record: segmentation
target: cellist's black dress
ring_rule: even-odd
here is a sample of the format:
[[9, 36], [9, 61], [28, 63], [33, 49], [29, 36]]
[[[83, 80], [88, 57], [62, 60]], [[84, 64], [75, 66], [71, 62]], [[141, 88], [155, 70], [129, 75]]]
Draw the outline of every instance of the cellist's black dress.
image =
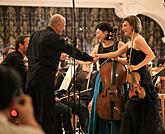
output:
[[[120, 134], [163, 134], [163, 129], [161, 121], [159, 114], [158, 96], [156, 91], [152, 83], [151, 77], [149, 72], [146, 66], [145, 66], [136, 71], [140, 74], [141, 78], [140, 85], [143, 86], [146, 92], [146, 96], [145, 98], [141, 100], [136, 98], [129, 99], [126, 104], [123, 116], [120, 130]], [[136, 65], [143, 61], [146, 56], [142, 51], [137, 51], [139, 50], [132, 49], [131, 59], [131, 63], [132, 65]], [[127, 56], [127, 57], [131, 57], [129, 56], [130, 52], [130, 49], [128, 49]]]
[[[96, 77], [94, 89], [93, 99], [92, 106], [91, 116], [90, 117], [88, 130], [88, 134], [117, 134], [119, 133], [120, 121], [112, 121], [112, 122], [104, 120], [99, 117], [96, 112], [96, 103], [97, 97], [99, 94], [103, 89], [103, 83], [101, 82], [100, 73], [98, 73], [98, 75]], [[113, 45], [109, 47], [106, 47], [106, 48], [100, 43], [98, 50], [98, 53], [103, 53], [112, 52], [113, 50]], [[105, 60], [106, 60], [108, 59], [100, 58], [99, 61], [100, 66]], [[113, 60], [109, 59], [108, 62], [110, 62]], [[117, 48], [117, 45], [116, 46]]]

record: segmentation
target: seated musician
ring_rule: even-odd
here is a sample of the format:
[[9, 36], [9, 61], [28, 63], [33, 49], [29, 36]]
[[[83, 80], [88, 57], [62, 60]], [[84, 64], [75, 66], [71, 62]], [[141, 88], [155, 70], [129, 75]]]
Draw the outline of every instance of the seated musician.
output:
[[[79, 100], [80, 97], [77, 94], [76, 97], [75, 105], [74, 102], [73, 95], [71, 92], [73, 92], [73, 80], [67, 80], [67, 84], [70, 81], [69, 87], [66, 87], [66, 89], [69, 89], [70, 93], [69, 91], [70, 96], [65, 99], [61, 99], [61, 97], [68, 96], [68, 94], [64, 94], [64, 92], [59, 91], [60, 88], [62, 84], [63, 80], [66, 75], [66, 72], [61, 68], [66, 68], [66, 67], [67, 65], [68, 64], [62, 64], [66, 66], [59, 67], [60, 69], [56, 75], [55, 86], [54, 88], [55, 92], [57, 91], [61, 92], [56, 96], [56, 101], [58, 101], [57, 106], [59, 109], [59, 113], [61, 113], [62, 122], [64, 127], [65, 133], [68, 132], [73, 132], [73, 128], [71, 128], [71, 112], [74, 114], [78, 115], [79, 118], [81, 131], [82, 131], [85, 133], [87, 133], [88, 127], [88, 122], [89, 114], [88, 109], [85, 101], [81, 99]], [[81, 68], [79, 66], [77, 70], [78, 71], [76, 75], [77, 77], [78, 75], [76, 82], [76, 89], [81, 90], [87, 89], [86, 88], [86, 86], [83, 86], [87, 84], [87, 81], [85, 77], [83, 76], [86, 76], [86, 72], [85, 72], [79, 69]], [[67, 55], [63, 54], [62, 54], [61, 58], [63, 61], [66, 57], [68, 59]], [[73, 66], [68, 65], [71, 67]], [[66, 121], [67, 123], [67, 124], [65, 123]], [[65, 83], [64, 85], [66, 85]], [[85, 78], [82, 78], [83, 77]], [[71, 96], [73, 97], [70, 97]], [[82, 99], [82, 96], [81, 97]]]
[[55, 97], [55, 101], [57, 102], [56, 105], [57, 110], [59, 115], [58, 116], [60, 119], [61, 117], [61, 128], [63, 124], [63, 126], [65, 133], [66, 134], [73, 134], [74, 133], [73, 130], [71, 121], [72, 113], [72, 109], [70, 107], [63, 103], [61, 103], [59, 98], [57, 97]]

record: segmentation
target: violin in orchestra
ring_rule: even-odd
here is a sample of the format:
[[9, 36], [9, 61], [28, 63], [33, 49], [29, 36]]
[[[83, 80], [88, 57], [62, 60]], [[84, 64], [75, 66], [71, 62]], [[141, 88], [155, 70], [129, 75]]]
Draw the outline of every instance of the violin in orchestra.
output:
[[129, 72], [131, 73], [127, 74], [127, 80], [130, 85], [129, 96], [129, 98], [136, 97], [141, 98], [139, 99], [144, 99], [146, 95], [145, 89], [140, 85], [140, 76], [138, 72]]

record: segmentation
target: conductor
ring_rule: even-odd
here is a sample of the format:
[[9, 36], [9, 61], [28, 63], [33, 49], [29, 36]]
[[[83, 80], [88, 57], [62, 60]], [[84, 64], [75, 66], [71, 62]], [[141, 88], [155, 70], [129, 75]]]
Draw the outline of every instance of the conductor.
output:
[[27, 89], [32, 98], [35, 112], [36, 119], [37, 119], [47, 134], [61, 134], [62, 132], [61, 127], [58, 125], [61, 125], [59, 117], [59, 113], [56, 108], [53, 88], [54, 86], [55, 74], [57, 70], [59, 64], [60, 58], [61, 53], [63, 52], [79, 60], [88, 61], [93, 61], [93, 58], [87, 54], [82, 52], [76, 48], [68, 45], [66, 45], [65, 40], [62, 36], [62, 32], [64, 31], [66, 25], [66, 21], [64, 17], [60, 14], [56, 14], [51, 17], [47, 27], [45, 29], [39, 30], [33, 33], [30, 38], [30, 42], [28, 52], [29, 66], [29, 70], [27, 76]]

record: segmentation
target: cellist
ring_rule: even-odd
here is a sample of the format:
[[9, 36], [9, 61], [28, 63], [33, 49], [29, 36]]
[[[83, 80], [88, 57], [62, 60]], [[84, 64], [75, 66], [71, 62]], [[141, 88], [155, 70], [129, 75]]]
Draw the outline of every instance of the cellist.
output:
[[156, 91], [153, 85], [150, 74], [146, 65], [155, 58], [155, 56], [153, 52], [145, 40], [140, 34], [142, 27], [140, 19], [135, 15], [131, 15], [126, 17], [123, 20], [122, 29], [127, 37], [130, 39], [126, 44], [126, 45], [115, 52], [112, 52], [104, 54], [100, 54], [94, 55], [98, 58], [115, 58], [120, 55], [126, 53], [129, 63], [128, 68], [130, 72], [135, 72], [139, 74], [140, 76], [140, 80], [138, 84], [145, 90], [145, 93], [140, 96], [137, 94], [141, 93], [137, 91], [132, 97], [130, 94], [130, 99], [127, 101], [122, 119], [122, 121], [120, 130], [120, 134], [162, 134], [164, 130], [163, 129], [160, 118], [159, 114], [158, 101], [158, 96]]
[[[94, 90], [93, 97], [92, 101], [89, 103], [88, 108], [91, 109], [91, 115], [89, 123], [88, 132], [88, 134], [118, 134], [119, 127], [120, 125], [120, 121], [114, 121], [113, 124], [113, 133], [111, 129], [111, 124], [107, 121], [100, 118], [96, 113], [96, 99], [99, 94], [99, 93], [102, 89], [100, 88], [101, 86], [100, 74], [99, 73], [96, 77]], [[94, 48], [91, 54], [93, 55], [99, 53], [105, 53], [113, 51], [113, 49], [114, 41], [112, 37], [113, 37], [113, 33], [114, 29], [113, 28], [110, 24], [106, 22], [102, 22], [96, 26], [96, 38], [98, 39], [99, 43]], [[125, 45], [123, 42], [119, 41], [117, 44], [117, 48], [119, 48]], [[99, 65], [101, 65], [107, 59], [103, 58], [100, 58], [99, 61]], [[110, 58], [109, 62], [113, 61]]]

